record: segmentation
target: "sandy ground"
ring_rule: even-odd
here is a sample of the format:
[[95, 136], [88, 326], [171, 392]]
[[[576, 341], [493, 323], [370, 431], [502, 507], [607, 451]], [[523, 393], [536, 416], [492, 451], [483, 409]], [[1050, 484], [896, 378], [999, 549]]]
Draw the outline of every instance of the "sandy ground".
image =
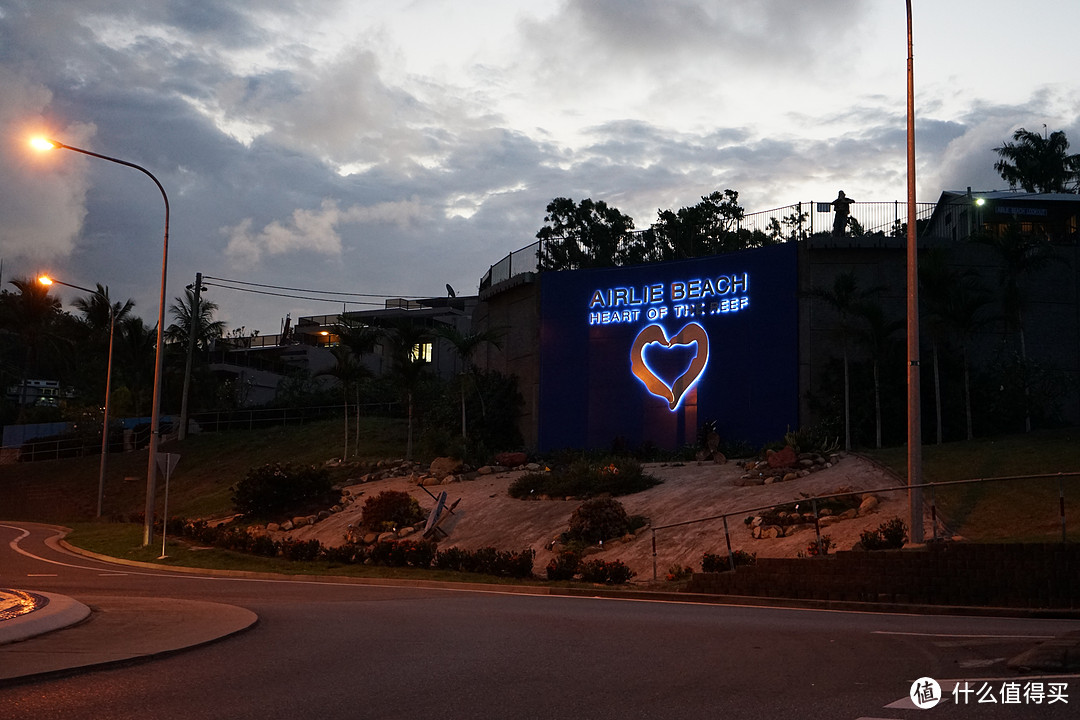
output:
[[[654, 569], [653, 536], [657, 539], [655, 565], [660, 581], [674, 563], [700, 570], [703, 552], [726, 553], [723, 521], [715, 520], [652, 531], [661, 526], [739, 511], [727, 521], [731, 546], [764, 557], [796, 557], [815, 538], [812, 526], [789, 537], [755, 540], [744, 520], [752, 507], [802, 501], [808, 496], [853, 490], [872, 490], [903, 484], [903, 480], [858, 456], [848, 455], [831, 467], [790, 482], [740, 488], [734, 483], [745, 471], [735, 463], [646, 464], [645, 470], [664, 481], [652, 489], [619, 498], [629, 514], [647, 516], [651, 524], [631, 539], [611, 541], [595, 557], [622, 561], [637, 573], [635, 582], [652, 582]], [[570, 517], [580, 500], [518, 500], [509, 496], [506, 489], [521, 471], [510, 471], [428, 489], [436, 495], [446, 489], [449, 503], [459, 501], [452, 517], [443, 526], [450, 534], [439, 542], [442, 548], [455, 546], [468, 549], [490, 546], [504, 550], [535, 549], [534, 573], [541, 574], [554, 553], [548, 547], [567, 528]], [[343, 543], [349, 524], [359, 525], [364, 498], [386, 490], [404, 490], [417, 499], [426, 512], [433, 508], [436, 502], [408, 476], [349, 486], [350, 492], [361, 497], [353, 504], [317, 524], [274, 535], [278, 538], [289, 536], [299, 540], [316, 539], [329, 547]], [[908, 518], [908, 496], [901, 492], [877, 493], [881, 503], [874, 513], [839, 522], [822, 530], [840, 551], [852, 548], [863, 530], [872, 529], [891, 517]]]

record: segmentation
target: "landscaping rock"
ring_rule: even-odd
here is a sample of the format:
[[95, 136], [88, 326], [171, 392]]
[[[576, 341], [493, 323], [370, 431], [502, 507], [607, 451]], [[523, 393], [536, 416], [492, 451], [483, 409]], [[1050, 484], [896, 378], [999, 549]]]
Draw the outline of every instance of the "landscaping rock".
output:
[[785, 446], [782, 450], [769, 453], [766, 459], [770, 468], [777, 468], [790, 467], [796, 464], [798, 458], [793, 448], [789, 446]]
[[512, 468], [523, 465], [527, 462], [528, 458], [526, 454], [522, 452], [509, 452], [496, 455], [495, 459], [497, 464], [503, 466]]
[[432, 461], [429, 470], [430, 474], [441, 480], [447, 476], [459, 472], [463, 464], [461, 460], [450, 457], [439, 457]]
[[861, 515], [866, 515], [876, 512], [880, 502], [876, 496], [868, 494], [869, 495], [864, 495], [861, 503], [858, 509], [858, 513]]

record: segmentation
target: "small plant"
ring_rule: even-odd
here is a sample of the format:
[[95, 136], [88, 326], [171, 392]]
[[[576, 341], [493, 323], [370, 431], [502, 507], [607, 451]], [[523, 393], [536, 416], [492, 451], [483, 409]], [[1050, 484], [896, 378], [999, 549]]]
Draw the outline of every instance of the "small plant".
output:
[[674, 564], [667, 570], [666, 579], [669, 582], [677, 582], [689, 578], [694, 572], [692, 567], [688, 566], [685, 567], [679, 564]]
[[396, 528], [415, 524], [424, 519], [424, 514], [417, 500], [404, 491], [383, 491], [378, 494], [365, 500], [362, 512], [362, 524], [366, 527], [376, 530], [392, 530]]
[[595, 498], [586, 501], [574, 511], [570, 519], [568, 535], [570, 539], [592, 544], [627, 534], [631, 526], [630, 518], [620, 502], [612, 498]]
[[807, 547], [806, 554], [811, 557], [815, 557], [819, 555], [828, 555], [830, 551], [834, 546], [834, 543], [830, 536], [824, 535], [819, 539], [810, 542]]
[[901, 549], [908, 540], [908, 528], [902, 519], [895, 517], [880, 524], [876, 530], [868, 530], [861, 532], [860, 541], [864, 549], [869, 550]]

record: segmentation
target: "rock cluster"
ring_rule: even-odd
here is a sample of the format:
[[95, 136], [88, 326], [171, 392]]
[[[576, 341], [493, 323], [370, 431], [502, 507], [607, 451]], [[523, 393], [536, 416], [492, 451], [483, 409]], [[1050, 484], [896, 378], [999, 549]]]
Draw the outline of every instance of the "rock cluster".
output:
[[[752, 537], [756, 539], [769, 539], [790, 536], [804, 530], [813, 530], [815, 521], [813, 512], [781, 511], [772, 514], [755, 516], [749, 520], [747, 524]], [[818, 527], [823, 529], [843, 521], [876, 513], [880, 502], [879, 498], [871, 492], [861, 495], [859, 508], [852, 507], [838, 514], [827, 508], [820, 510], [818, 517]]]
[[807, 476], [811, 473], [831, 467], [841, 459], [842, 455], [833, 453], [827, 456], [815, 453], [797, 453], [790, 445], [778, 451], [768, 450], [764, 459], [750, 459], [739, 463], [746, 471], [735, 483], [739, 487], [766, 485], [781, 482], [786, 482]]

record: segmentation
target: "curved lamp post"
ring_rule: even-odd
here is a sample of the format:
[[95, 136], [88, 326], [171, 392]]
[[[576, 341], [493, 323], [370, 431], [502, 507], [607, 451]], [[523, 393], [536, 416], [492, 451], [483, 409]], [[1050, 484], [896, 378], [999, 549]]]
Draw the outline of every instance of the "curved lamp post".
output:
[[102, 513], [105, 476], [107, 463], [110, 405], [115, 323], [115, 309], [110, 299], [106, 294], [46, 276], [42, 276], [37, 279], [42, 284], [48, 286], [57, 284], [83, 291], [96, 295], [100, 295], [108, 304], [110, 315], [110, 326], [105, 399], [103, 414], [103, 433], [100, 458], [96, 517], [101, 519]]
[[152, 405], [151, 432], [149, 450], [143, 542], [143, 546], [148, 546], [152, 540], [153, 530], [153, 517], [155, 500], [156, 466], [157, 451], [160, 438], [160, 408], [163, 362], [163, 337], [166, 301], [166, 286], [170, 209], [167, 194], [158, 179], [148, 170], [136, 164], [68, 145], [52, 139], [36, 138], [31, 141], [31, 145], [38, 150], [64, 149], [111, 162], [138, 170], [148, 176], [155, 184], [161, 193], [165, 206], [165, 218], [156, 345], [155, 372]]

